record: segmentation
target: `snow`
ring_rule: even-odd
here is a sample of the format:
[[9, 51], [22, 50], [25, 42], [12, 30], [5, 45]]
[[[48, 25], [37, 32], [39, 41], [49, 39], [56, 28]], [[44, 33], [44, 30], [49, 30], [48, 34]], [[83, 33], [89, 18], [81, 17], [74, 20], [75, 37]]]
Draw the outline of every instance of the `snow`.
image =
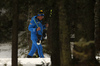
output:
[[9, 43], [1, 43], [0, 46], [0, 58], [11, 58], [12, 50], [11, 51], [12, 45], [11, 47], [11, 42], [7, 42]]
[[1, 15], [5, 14], [7, 10], [3, 8], [0, 10], [1, 14]]
[[[26, 57], [25, 54], [23, 55], [19, 52], [23, 52], [22, 51], [26, 53], [27, 56], [28, 51], [26, 49], [28, 48], [24, 49], [18, 49], [18, 56], [20, 56], [18, 59], [18, 63], [20, 63], [24, 66], [36, 66], [37, 64], [40, 65], [42, 64], [42, 66], [44, 62], [44, 66], [48, 63], [50, 63], [49, 66], [51, 65], [51, 58], [49, 54], [45, 53], [44, 52], [44, 57], [46, 58], [24, 58]], [[0, 46], [0, 66], [4, 66], [4, 64], [7, 64], [7, 66], [11, 66], [11, 59], [12, 49], [11, 51], [12, 47], [11, 42], [7, 42], [9, 43], [1, 43]], [[75, 42], [71, 42], [71, 46], [72, 56], [73, 59], [73, 49], [74, 45], [73, 47], [74, 43]], [[97, 54], [96, 59], [98, 59], [99, 63], [100, 61], [100, 53], [98, 53], [98, 56]]]
[[[28, 51], [25, 49], [18, 49], [18, 56], [20, 56], [20, 58], [18, 58], [18, 63], [22, 64], [24, 66], [30, 66], [43, 65], [44, 62], [44, 66], [48, 63], [50, 63], [49, 66], [51, 65], [51, 61], [50, 56], [49, 54], [44, 53], [44, 57], [46, 58], [23, 58], [25, 57], [25, 53], [24, 55], [21, 55], [20, 51], [26, 52], [27, 55]], [[11, 51], [12, 47], [11, 42], [7, 42], [9, 43], [1, 43], [0, 46], [0, 66], [4, 66], [4, 64], [7, 64], [7, 66], [11, 66], [11, 59], [12, 49]]]
[[74, 42], [70, 42], [71, 50], [71, 57], [73, 60], [73, 54]]
[[[24, 66], [30, 66], [43, 65], [43, 62], [45, 66], [48, 62], [49, 64], [49, 66], [51, 65], [51, 59], [49, 58], [18, 58], [18, 65], [19, 63], [22, 64]], [[0, 66], [4, 66], [4, 64], [7, 64], [7, 66], [11, 66], [11, 60], [13, 59], [9, 58], [0, 58]]]

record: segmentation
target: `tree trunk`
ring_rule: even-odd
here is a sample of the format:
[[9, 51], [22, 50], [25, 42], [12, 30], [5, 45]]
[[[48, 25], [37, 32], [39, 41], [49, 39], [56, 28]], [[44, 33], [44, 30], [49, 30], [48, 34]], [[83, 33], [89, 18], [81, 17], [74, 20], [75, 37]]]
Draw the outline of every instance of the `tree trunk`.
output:
[[57, 3], [52, 3], [56, 5], [53, 6], [53, 12], [52, 19], [50, 25], [51, 28], [52, 26], [51, 31], [52, 29], [51, 34], [52, 34], [51, 37], [51, 42], [52, 40], [51, 45], [51, 52], [52, 50], [51, 56], [52, 66], [60, 66], [60, 51], [59, 38], [59, 19], [58, 15], [59, 17], [58, 12], [58, 8]]
[[18, 55], [17, 57], [18, 51], [18, 15], [19, 17], [18, 12], [18, 0], [13, 0], [13, 6], [14, 4], [13, 9], [13, 25], [12, 30], [13, 28], [12, 33], [12, 66], [18, 66], [18, 61], [17, 63], [18, 59], [17, 61]]
[[95, 25], [94, 18], [94, 10], [95, 0], [77, 0], [77, 11], [78, 19], [77, 23], [76, 27], [77, 25], [76, 39], [79, 40], [81, 38], [85, 38], [87, 41], [94, 40], [94, 23]]
[[[69, 7], [70, 7], [69, 3], [72, 3], [68, 0], [63, 0], [59, 2], [59, 31], [60, 35], [59, 33], [60, 39], [60, 49], [61, 47], [60, 52], [60, 57], [61, 61], [60, 59], [61, 65], [62, 66], [71, 66], [70, 61], [71, 63], [71, 56], [70, 43], [70, 27], [69, 29], [70, 23], [70, 19], [73, 18], [69, 16], [72, 16], [69, 14], [73, 11], [70, 11]], [[65, 5], [65, 6], [64, 7], [64, 5]]]
[[[95, 25], [94, 16], [94, 12], [95, 0], [77, 0], [77, 11], [78, 21], [76, 25], [77, 29], [76, 30], [76, 37], [75, 38], [79, 40], [79, 39], [84, 38], [87, 40], [85, 41], [92, 41], [90, 40], [94, 41], [94, 35]], [[93, 49], [91, 47], [90, 51], [91, 50], [90, 54], [91, 53], [90, 57], [91, 56], [89, 60], [88, 58], [89, 61], [88, 62], [92, 61], [91, 62], [93, 61], [91, 60], [95, 61], [95, 46], [93, 47], [92, 45]]]
[[[85, 39], [86, 37], [87, 41], [94, 40], [94, 29], [95, 25], [94, 18], [94, 12], [95, 0], [86, 0], [84, 3], [84, 11], [83, 9], [84, 13], [83, 17], [84, 16], [83, 18], [84, 22], [84, 26], [83, 26], [86, 33], [85, 34]], [[86, 6], [86, 7], [85, 8], [85, 6]]]
[[95, 9], [95, 38], [96, 50], [99, 51], [100, 51], [100, 0], [96, 0]]

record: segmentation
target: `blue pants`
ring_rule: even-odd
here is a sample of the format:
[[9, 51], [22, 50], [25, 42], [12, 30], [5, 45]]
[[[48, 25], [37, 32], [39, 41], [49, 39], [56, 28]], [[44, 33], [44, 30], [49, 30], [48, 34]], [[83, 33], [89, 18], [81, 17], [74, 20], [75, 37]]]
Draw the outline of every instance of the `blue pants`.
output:
[[38, 50], [38, 54], [40, 58], [44, 58], [43, 51], [42, 52], [43, 49], [41, 44], [39, 45], [37, 45], [37, 41], [36, 40], [32, 40], [32, 46], [30, 51], [28, 55], [30, 56], [34, 56], [33, 55], [36, 51], [37, 50]]

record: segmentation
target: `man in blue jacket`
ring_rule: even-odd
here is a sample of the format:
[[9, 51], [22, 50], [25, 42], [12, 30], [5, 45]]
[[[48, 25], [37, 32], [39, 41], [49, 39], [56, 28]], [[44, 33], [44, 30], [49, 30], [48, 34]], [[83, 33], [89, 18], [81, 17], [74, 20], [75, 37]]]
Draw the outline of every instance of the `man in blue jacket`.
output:
[[27, 54], [27, 58], [32, 58], [34, 53], [35, 53], [37, 49], [38, 53], [38, 54], [40, 58], [44, 58], [43, 52], [42, 48], [43, 50], [41, 43], [41, 41], [43, 37], [42, 33], [43, 35], [43, 31], [47, 26], [48, 28], [48, 24], [44, 25], [42, 25], [42, 22], [41, 24], [43, 17], [44, 19], [44, 15], [43, 10], [40, 10], [40, 11], [37, 16], [32, 17], [32, 18], [29, 25], [28, 30], [31, 31], [31, 35], [32, 45], [31, 49], [28, 55]]

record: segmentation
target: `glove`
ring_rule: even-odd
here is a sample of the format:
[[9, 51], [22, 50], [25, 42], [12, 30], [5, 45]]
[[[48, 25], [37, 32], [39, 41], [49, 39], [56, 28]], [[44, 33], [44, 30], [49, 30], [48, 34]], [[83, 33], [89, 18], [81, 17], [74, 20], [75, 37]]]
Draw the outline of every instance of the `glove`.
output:
[[38, 31], [42, 29], [40, 28], [39, 26], [36, 30]]

